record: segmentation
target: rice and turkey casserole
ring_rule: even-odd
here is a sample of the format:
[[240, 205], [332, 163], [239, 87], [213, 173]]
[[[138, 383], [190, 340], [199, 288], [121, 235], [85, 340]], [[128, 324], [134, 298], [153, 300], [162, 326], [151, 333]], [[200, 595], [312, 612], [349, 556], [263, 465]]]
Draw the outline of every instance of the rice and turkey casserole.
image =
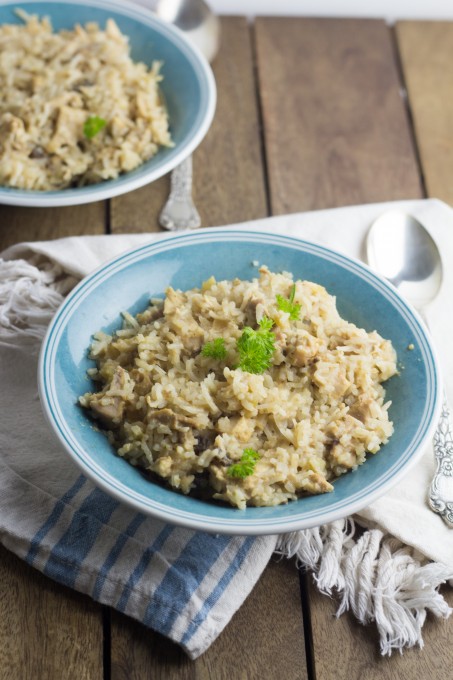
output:
[[155, 155], [160, 146], [172, 146], [167, 113], [159, 91], [161, 63], [156, 61], [149, 67], [131, 60], [128, 38], [122, 34], [113, 20], [109, 19], [103, 31], [95, 22], [54, 33], [49, 20], [17, 10], [24, 25], [0, 25], [0, 185], [29, 190], [49, 190], [91, 184], [114, 178], [137, 167]]
[[278, 505], [305, 495], [332, 491], [334, 478], [364, 463], [367, 452], [375, 454], [393, 433], [382, 383], [396, 373], [396, 354], [390, 341], [340, 318], [334, 297], [321, 286], [308, 281], [294, 281], [290, 273], [272, 273], [262, 265], [259, 278], [251, 280], [216, 281], [213, 276], [197, 288], [184, 292], [168, 287], [164, 300], [152, 300], [148, 309], [134, 317], [125, 313], [123, 328], [112, 335], [96, 333], [89, 354], [98, 366], [88, 372], [100, 387], [98, 392], [86, 394], [79, 399], [105, 431], [119, 456], [185, 494], [193, 493], [241, 507]]

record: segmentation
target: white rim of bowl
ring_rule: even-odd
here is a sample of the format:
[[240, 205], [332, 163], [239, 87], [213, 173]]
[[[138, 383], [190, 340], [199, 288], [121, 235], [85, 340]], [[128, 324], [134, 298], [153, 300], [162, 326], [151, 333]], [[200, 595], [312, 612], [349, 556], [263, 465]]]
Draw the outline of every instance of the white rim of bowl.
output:
[[[102, 265], [80, 282], [71, 292], [54, 316], [44, 339], [39, 359], [38, 382], [41, 404], [52, 429], [68, 453], [88, 477], [111, 496], [137, 510], [173, 524], [207, 532], [236, 535], [270, 535], [305, 529], [324, 524], [353, 514], [374, 501], [397, 483], [420, 458], [425, 443], [432, 435], [440, 417], [442, 385], [438, 359], [420, 316], [401, 296], [394, 287], [360, 261], [323, 246], [289, 236], [219, 227], [215, 232], [200, 232], [171, 235], [130, 250]], [[237, 519], [216, 517], [212, 518], [190, 511], [175, 509], [131, 490], [93, 461], [87, 459], [84, 451], [65, 424], [57, 402], [53, 366], [54, 353], [61, 335], [72, 312], [98, 283], [116, 271], [161, 251], [167, 251], [184, 243], [204, 241], [214, 242], [221, 241], [252, 241], [290, 247], [322, 257], [351, 271], [366, 281], [398, 310], [414, 332], [414, 341], [423, 353], [430, 390], [421, 421], [403, 458], [395, 462], [387, 471], [379, 483], [367, 484], [367, 491], [354, 494], [355, 500], [343, 499], [327, 510], [315, 509], [309, 512], [272, 519], [255, 519], [238, 515]]]
[[[121, 185], [110, 186], [110, 180], [86, 187], [65, 189], [45, 192], [17, 189], [0, 185], [0, 204], [27, 207], [59, 207], [77, 205], [104, 200], [124, 194], [146, 185], [158, 179], [172, 170], [190, 155], [202, 141], [209, 129], [215, 113], [217, 96], [216, 84], [212, 70], [199, 48], [192, 44], [183, 32], [173, 25], [165, 22], [155, 15], [152, 11], [128, 1], [110, 0], [70, 0], [71, 4], [82, 5], [106, 10], [111, 9], [129, 18], [136, 19], [150, 27], [158, 26], [165, 36], [177, 42], [201, 79], [206, 85], [207, 108], [201, 122], [190, 139], [178, 149], [178, 153], [155, 170], [135, 178], [125, 173], [118, 178], [122, 180]], [[66, 4], [60, 0], [25, 0], [22, 4], [16, 0], [10, 0], [2, 4], [2, 8], [10, 6], [27, 8], [28, 5], [46, 3], [58, 5]]]

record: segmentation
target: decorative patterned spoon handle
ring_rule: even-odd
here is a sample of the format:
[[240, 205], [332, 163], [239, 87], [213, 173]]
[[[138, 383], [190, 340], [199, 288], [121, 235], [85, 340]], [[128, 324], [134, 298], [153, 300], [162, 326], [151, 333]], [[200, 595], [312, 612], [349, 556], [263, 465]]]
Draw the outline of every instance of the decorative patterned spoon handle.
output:
[[177, 231], [187, 229], [194, 229], [201, 226], [201, 220], [192, 199], [192, 157], [190, 156], [171, 172], [171, 188], [169, 197], [160, 215], [159, 220], [161, 226], [169, 230]]
[[429, 492], [429, 503], [431, 508], [436, 512], [440, 514], [442, 518], [449, 527], [453, 529], [453, 433], [451, 421], [451, 414], [445, 393], [444, 397], [440, 419], [434, 435], [433, 442], [435, 456], [437, 464], [437, 469], [432, 481]]

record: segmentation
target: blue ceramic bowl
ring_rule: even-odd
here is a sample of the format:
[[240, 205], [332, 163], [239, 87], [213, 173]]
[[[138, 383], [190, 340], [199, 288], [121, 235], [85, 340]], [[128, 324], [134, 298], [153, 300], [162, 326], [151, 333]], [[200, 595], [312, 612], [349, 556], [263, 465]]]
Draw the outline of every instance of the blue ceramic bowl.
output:
[[[437, 421], [440, 407], [438, 368], [430, 341], [418, 316], [391, 286], [364, 265], [326, 248], [293, 238], [242, 230], [216, 229], [165, 238], [122, 255], [87, 277], [72, 291], [54, 317], [42, 347], [39, 374], [40, 394], [47, 418], [67, 452], [89, 477], [105, 491], [142, 512], [173, 523], [211, 532], [234, 534], [272, 534], [316, 526], [348, 515], [366, 506], [399, 481], [419, 456]], [[212, 274], [219, 280], [237, 278], [250, 279], [257, 275], [256, 260], [274, 271], [290, 270], [296, 278], [308, 279], [325, 286], [330, 293], [336, 295], [340, 315], [370, 331], [375, 329], [394, 344], [403, 370], [387, 383], [387, 396], [392, 402], [390, 414], [396, 430], [390, 442], [358, 469], [339, 478], [332, 493], [305, 498], [278, 507], [235, 509], [187, 497], [146, 480], [139, 471], [117, 456], [104, 435], [94, 429], [86, 414], [77, 404], [78, 396], [93, 388], [85, 372], [93, 363], [86, 357], [92, 334], [100, 329], [110, 332], [121, 326], [120, 311], [127, 310], [133, 315], [146, 307], [150, 297], [161, 296], [168, 285], [185, 290], [199, 285]], [[407, 349], [410, 342], [415, 346], [411, 352]]]
[[147, 184], [167, 173], [193, 152], [205, 135], [212, 121], [216, 102], [216, 88], [212, 71], [203, 56], [178, 29], [162, 21], [150, 12], [133, 4], [111, 0], [74, 0], [66, 2], [55, 0], [40, 1], [36, 0], [7, 0], [0, 4], [0, 24], [23, 24], [22, 20], [14, 13], [18, 7], [31, 14], [49, 17], [55, 31], [72, 28], [76, 23], [84, 24], [89, 21], [96, 21], [103, 28], [108, 18], [113, 18], [122, 32], [129, 37], [132, 60], [150, 64], [155, 60], [163, 61], [161, 72], [164, 77], [161, 87], [169, 113], [170, 126], [174, 148], [161, 148], [154, 157], [139, 167], [115, 179], [89, 186], [42, 192], [0, 187], [0, 204], [42, 207], [72, 205], [97, 201], [122, 194]]

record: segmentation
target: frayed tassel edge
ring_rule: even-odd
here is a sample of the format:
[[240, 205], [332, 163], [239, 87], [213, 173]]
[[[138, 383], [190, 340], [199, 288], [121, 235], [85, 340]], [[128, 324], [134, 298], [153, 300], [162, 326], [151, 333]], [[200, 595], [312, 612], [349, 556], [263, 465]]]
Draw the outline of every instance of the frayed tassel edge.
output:
[[21, 340], [43, 338], [50, 320], [62, 302], [64, 297], [75, 284], [76, 280], [68, 275], [57, 265], [47, 262], [40, 262], [40, 269], [32, 262], [21, 260], [7, 261], [0, 259], [0, 343], [6, 345], [10, 344], [15, 345], [20, 344]]
[[356, 526], [351, 518], [313, 529], [282, 535], [277, 543], [276, 552], [285, 558], [295, 557], [298, 565], [312, 571], [314, 579], [320, 592], [331, 595], [334, 590], [341, 598], [336, 616], [340, 616], [349, 609], [362, 624], [375, 623], [380, 637], [380, 647], [382, 655], [391, 655], [393, 650], [401, 651], [416, 645], [423, 647], [422, 630], [428, 611], [440, 618], [448, 618], [453, 611], [438, 590], [441, 585], [453, 578], [453, 570], [442, 564], [428, 562], [424, 564], [414, 556], [414, 552], [397, 540], [376, 529], [366, 530], [356, 538]]

